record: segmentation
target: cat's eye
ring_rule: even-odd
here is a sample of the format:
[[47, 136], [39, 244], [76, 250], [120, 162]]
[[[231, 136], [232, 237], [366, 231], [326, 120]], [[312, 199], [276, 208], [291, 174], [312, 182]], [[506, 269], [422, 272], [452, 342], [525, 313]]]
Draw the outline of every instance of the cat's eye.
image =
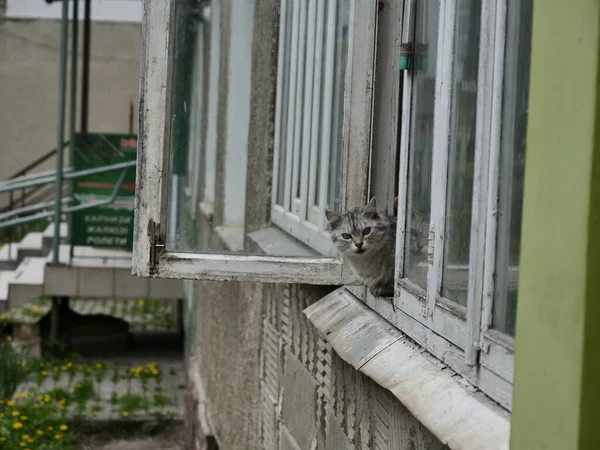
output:
[[350, 239], [351, 237], [351, 235], [347, 233], [344, 233], [340, 236], [342, 236], [342, 238], [346, 239]]
[[364, 229], [362, 233], [364, 235], [368, 235], [371, 231], [371, 229], [372, 228], [368, 227]]

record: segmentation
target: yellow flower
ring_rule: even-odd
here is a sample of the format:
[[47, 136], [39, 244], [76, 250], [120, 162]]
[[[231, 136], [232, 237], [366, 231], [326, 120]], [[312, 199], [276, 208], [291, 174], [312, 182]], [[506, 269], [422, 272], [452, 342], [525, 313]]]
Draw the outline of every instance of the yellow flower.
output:
[[20, 416], [20, 418], [23, 422], [24, 421], [28, 419], [27, 416]]
[[4, 404], [4, 400], [0, 400], [0, 405]]
[[121, 414], [125, 417], [128, 417], [130, 415], [129, 412], [125, 411]]
[[2, 442], [6, 441], [6, 437], [0, 437], [0, 442]]
[[138, 302], [139, 305], [143, 305], [144, 304], [144, 300], [142, 299], [141, 298]]
[[98, 369], [102, 369], [103, 367], [104, 366], [100, 363], [98, 363], [94, 366]]
[[43, 431], [41, 430], [36, 430], [36, 434], [39, 436], [42, 436], [43, 435]]
[[60, 426], [60, 430], [62, 431], [66, 431], [70, 428], [65, 424], [64, 424]]
[[72, 362], [68, 362], [67, 364], [67, 368], [68, 366], [69, 368], [73, 366], [73, 363]]
[[48, 373], [44, 370], [43, 370], [39, 373], [43, 376], [46, 376], [47, 374]]
[[12, 414], [12, 416], [19, 416], [20, 412], [19, 414], [19, 411], [13, 411]]
[[65, 404], [65, 400], [63, 400], [65, 399], [61, 400], [58, 402], [60, 405], [64, 405]]
[[44, 397], [44, 401], [46, 402], [50, 402], [51, 400], [51, 399], [50, 395], [46, 394]]
[[58, 372], [58, 367], [53, 367], [53, 369], [52, 370], [56, 372], [57, 370]]
[[58, 440], [61, 439], [63, 437], [62, 434], [57, 434], [53, 437], [56, 437], [54, 438]]
[[22, 447], [26, 447], [28, 445], [24, 442], [21, 442], [19, 445]]
[[51, 426], [49, 426], [47, 427], [48, 431], [52, 431], [55, 429]]
[[10, 407], [14, 406], [14, 402], [12, 401], [8, 401], [7, 400], [6, 405]]
[[19, 429], [23, 427], [23, 424], [19, 422], [17, 422], [13, 424], [13, 428], [15, 429]]

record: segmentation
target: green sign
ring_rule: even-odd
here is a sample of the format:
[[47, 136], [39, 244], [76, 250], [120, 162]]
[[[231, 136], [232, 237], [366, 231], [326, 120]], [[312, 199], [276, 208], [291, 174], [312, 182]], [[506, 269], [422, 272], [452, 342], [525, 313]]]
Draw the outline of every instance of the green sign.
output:
[[[126, 169], [125, 176], [113, 202], [102, 206], [93, 207], [72, 213], [72, 245], [99, 247], [118, 248], [131, 250], [133, 245], [133, 219], [136, 166]], [[104, 167], [114, 164], [135, 160], [137, 148], [137, 136], [126, 134], [80, 134], [76, 136], [72, 165], [75, 171]], [[73, 195], [77, 204], [87, 204], [110, 199], [123, 169], [81, 177], [73, 180]]]

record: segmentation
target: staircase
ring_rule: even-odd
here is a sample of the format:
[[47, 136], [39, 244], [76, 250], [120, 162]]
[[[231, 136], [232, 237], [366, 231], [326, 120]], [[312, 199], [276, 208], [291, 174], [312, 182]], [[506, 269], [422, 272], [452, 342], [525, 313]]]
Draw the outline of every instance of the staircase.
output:
[[70, 246], [66, 243], [67, 235], [67, 225], [62, 222], [60, 231], [61, 241], [59, 248], [59, 265], [53, 264], [52, 242], [55, 225], [51, 224], [42, 232], [29, 232], [18, 242], [4, 245], [0, 250], [0, 314], [22, 308], [31, 300], [41, 297], [63, 297], [125, 299], [139, 298], [148, 299], [183, 299], [183, 283], [179, 280], [169, 280], [138, 278], [131, 276], [131, 253], [126, 251], [102, 249], [78, 246], [74, 247], [74, 255], [69, 265]]

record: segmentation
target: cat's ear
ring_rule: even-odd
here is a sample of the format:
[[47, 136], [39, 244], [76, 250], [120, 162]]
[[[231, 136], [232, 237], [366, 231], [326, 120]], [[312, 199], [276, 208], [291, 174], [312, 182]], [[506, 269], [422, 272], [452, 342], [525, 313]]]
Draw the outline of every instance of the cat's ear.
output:
[[338, 228], [341, 223], [343, 216], [340, 214], [336, 212], [326, 209], [325, 212], [326, 217], [330, 227], [332, 230]]
[[367, 204], [364, 208], [364, 214], [369, 216], [373, 218], [377, 218], [378, 216], [378, 211], [375, 197], [373, 197]]

